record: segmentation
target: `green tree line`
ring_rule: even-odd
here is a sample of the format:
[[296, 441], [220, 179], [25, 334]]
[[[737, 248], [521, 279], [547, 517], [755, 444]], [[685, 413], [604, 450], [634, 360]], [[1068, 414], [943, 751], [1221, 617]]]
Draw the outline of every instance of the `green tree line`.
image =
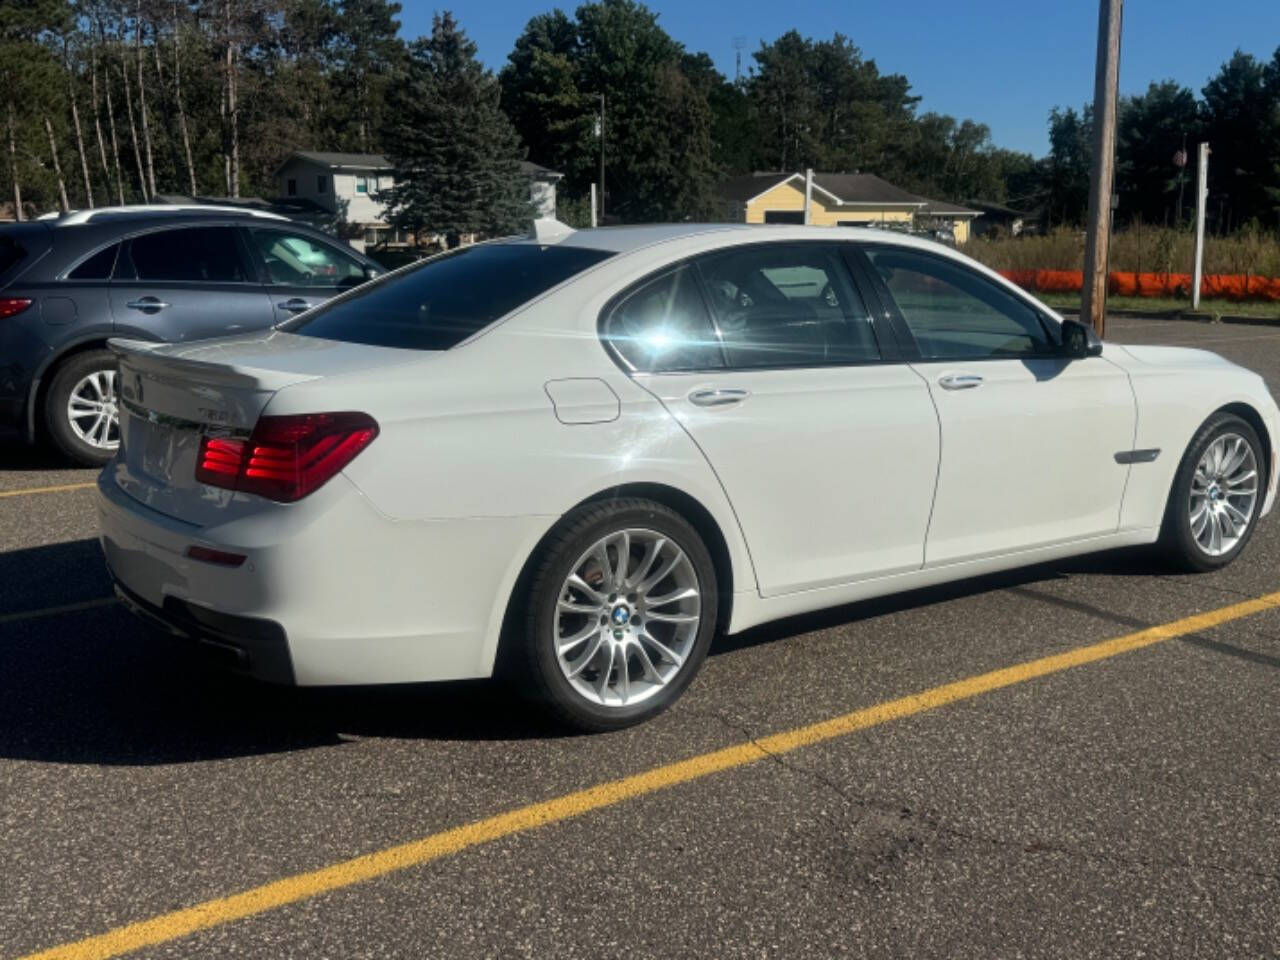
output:
[[[983, 122], [921, 111], [907, 76], [884, 72], [844, 34], [816, 40], [793, 30], [753, 51], [745, 76], [735, 81], [719, 73], [707, 53], [690, 51], [663, 29], [655, 12], [634, 0], [592, 0], [570, 13], [557, 9], [530, 19], [497, 74], [479, 64], [474, 46], [452, 14], [437, 14], [430, 36], [407, 41], [400, 36], [400, 3], [377, 0], [8, 0], [0, 6], [0, 183], [9, 207], [28, 212], [149, 200], [159, 195], [274, 196], [274, 169], [295, 149], [386, 153], [397, 169], [397, 189], [388, 195], [397, 225], [452, 234], [501, 231], [527, 214], [516, 164], [524, 157], [564, 173], [560, 206], [570, 220], [586, 220], [586, 198], [604, 160], [606, 213], [622, 221], [720, 218], [724, 210], [714, 191], [719, 178], [752, 170], [868, 171], [928, 197], [962, 203], [981, 199], [1039, 212], [1048, 224], [1077, 224], [1084, 217], [1090, 158], [1090, 110], [1055, 107], [1049, 114], [1050, 151], [1042, 158], [997, 147]], [[1199, 93], [1168, 80], [1122, 102], [1118, 151], [1118, 217], [1173, 224], [1192, 209], [1195, 143], [1211, 141], [1210, 212], [1220, 229], [1256, 220], [1269, 227], [1280, 223], [1280, 47], [1267, 63], [1237, 51]], [[1175, 166], [1185, 140], [1190, 162]]]

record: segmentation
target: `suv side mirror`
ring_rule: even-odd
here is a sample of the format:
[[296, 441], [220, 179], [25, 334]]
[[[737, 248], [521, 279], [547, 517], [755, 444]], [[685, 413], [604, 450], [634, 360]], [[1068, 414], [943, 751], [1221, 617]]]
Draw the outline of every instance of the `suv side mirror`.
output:
[[1102, 355], [1103, 344], [1093, 327], [1080, 321], [1068, 318], [1064, 320], [1061, 326], [1062, 339], [1061, 346], [1063, 355], [1070, 359], [1083, 359], [1088, 357]]

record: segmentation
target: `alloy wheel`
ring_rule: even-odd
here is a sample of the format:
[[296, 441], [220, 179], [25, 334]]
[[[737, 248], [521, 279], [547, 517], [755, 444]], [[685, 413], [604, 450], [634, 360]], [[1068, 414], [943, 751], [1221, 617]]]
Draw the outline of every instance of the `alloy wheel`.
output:
[[1230, 552], [1249, 528], [1257, 502], [1259, 476], [1254, 450], [1245, 438], [1236, 433], [1225, 433], [1213, 440], [1202, 454], [1191, 481], [1189, 520], [1192, 534], [1200, 548], [1207, 555], [1217, 557]]
[[689, 556], [669, 537], [649, 529], [629, 528], [607, 534], [595, 542], [575, 562], [559, 591], [553, 629], [556, 655], [560, 669], [576, 692], [591, 703], [613, 708], [633, 706], [658, 693], [676, 677], [694, 648], [702, 613], [700, 584]]
[[68, 399], [67, 410], [68, 421], [75, 436], [84, 443], [98, 450], [115, 450], [119, 444], [119, 420], [115, 370], [98, 370], [86, 375], [75, 384]]

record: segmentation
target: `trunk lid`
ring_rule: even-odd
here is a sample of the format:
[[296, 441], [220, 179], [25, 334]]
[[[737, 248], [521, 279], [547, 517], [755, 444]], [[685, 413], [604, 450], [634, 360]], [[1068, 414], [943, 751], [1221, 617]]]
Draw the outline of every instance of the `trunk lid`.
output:
[[163, 514], [200, 526], [226, 521], [250, 509], [261, 508], [264, 500], [198, 482], [195, 475], [199, 450], [203, 436], [247, 437], [275, 393], [293, 384], [407, 361], [403, 351], [352, 345], [272, 331], [186, 344], [163, 344], [113, 339], [108, 345], [119, 356], [120, 454], [107, 468], [117, 485], [130, 497]]

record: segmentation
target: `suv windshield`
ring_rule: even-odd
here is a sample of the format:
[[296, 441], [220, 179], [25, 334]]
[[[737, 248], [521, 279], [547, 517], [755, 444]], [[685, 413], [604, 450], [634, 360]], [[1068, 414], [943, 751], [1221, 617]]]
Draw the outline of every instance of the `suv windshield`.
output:
[[281, 329], [307, 336], [376, 346], [425, 350], [447, 350], [488, 325], [569, 278], [612, 256], [612, 252], [578, 247], [541, 246], [527, 243], [493, 243], [464, 248], [432, 259], [399, 276], [373, 284], [348, 297], [281, 325]]

